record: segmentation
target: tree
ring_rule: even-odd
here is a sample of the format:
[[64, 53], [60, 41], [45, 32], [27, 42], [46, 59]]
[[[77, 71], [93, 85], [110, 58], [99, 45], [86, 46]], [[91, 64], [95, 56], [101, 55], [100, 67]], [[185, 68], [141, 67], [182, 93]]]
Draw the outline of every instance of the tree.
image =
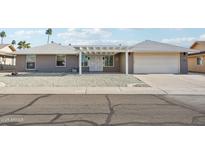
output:
[[1, 31], [3, 32], [0, 32], [1, 42], [1, 44], [3, 44], [3, 40], [6, 36], [6, 35], [5, 31]]
[[16, 45], [16, 41], [14, 40], [12, 40], [11, 44], [14, 45]]
[[48, 28], [45, 33], [47, 36], [48, 34], [47, 44], [49, 44], [50, 37], [52, 34], [52, 29], [50, 28]]
[[30, 43], [28, 43], [25, 41], [21, 41], [18, 43], [18, 47], [16, 48], [20, 49], [24, 49], [31, 48]]

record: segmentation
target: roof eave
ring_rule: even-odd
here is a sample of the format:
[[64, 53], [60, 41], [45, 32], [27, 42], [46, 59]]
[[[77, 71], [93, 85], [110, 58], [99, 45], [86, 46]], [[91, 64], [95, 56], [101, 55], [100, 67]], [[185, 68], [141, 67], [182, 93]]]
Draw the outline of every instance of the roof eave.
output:
[[48, 52], [50, 53], [46, 52], [18, 52], [17, 54], [17, 52], [13, 54], [18, 55], [32, 55], [30, 54], [35, 55], [74, 55], [79, 53], [77, 52], [71, 52], [67, 53], [63, 52]]
[[128, 50], [131, 52], [136, 52], [140, 53], [143, 52], [141, 53], [146, 52], [151, 52], [152, 53], [157, 52], [170, 53], [178, 53], [189, 52], [189, 49], [185, 50], [149, 50], [141, 49], [143, 50], [139, 49], [141, 50]]
[[14, 53], [12, 53], [0, 52], [0, 56], [14, 56]]

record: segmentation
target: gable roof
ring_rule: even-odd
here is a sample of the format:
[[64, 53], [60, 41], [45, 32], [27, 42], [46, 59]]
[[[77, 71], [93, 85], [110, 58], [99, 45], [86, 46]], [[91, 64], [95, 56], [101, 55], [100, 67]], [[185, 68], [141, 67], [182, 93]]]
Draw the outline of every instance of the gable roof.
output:
[[19, 50], [15, 53], [18, 55], [35, 54], [77, 54], [81, 51], [86, 52], [111, 52], [115, 53], [120, 52], [124, 52], [127, 50], [129, 50], [129, 52], [148, 53], [153, 52], [171, 53], [190, 52], [199, 52], [199, 50], [191, 49], [186, 48], [173, 45], [159, 42], [147, 40], [142, 42], [141, 42], [129, 47], [128, 46], [110, 45], [84, 45], [64, 46], [60, 44], [54, 43], [38, 46], [23, 50]]
[[[193, 49], [197, 44], [204, 45], [205, 47], [205, 41], [198, 41], [194, 42], [191, 46], [190, 49]], [[203, 50], [197, 50], [199, 51], [189, 53], [189, 55], [196, 55], [205, 54], [205, 51]]]
[[34, 47], [27, 49], [23, 50], [19, 50], [15, 53], [18, 55], [31, 54], [76, 54], [77, 52], [73, 47], [69, 46], [64, 46], [60, 44], [54, 43], [50, 43], [52, 44], [41, 45], [41, 46]]
[[195, 45], [200, 44], [205, 46], [205, 41], [197, 41], [193, 43], [190, 48], [193, 49]]
[[8, 47], [13, 51], [17, 51], [16, 50], [13, 45], [9, 44], [0, 44], [0, 50], [3, 50], [3, 48]]
[[0, 49], [1, 49], [7, 46], [9, 44], [0, 44]]
[[185, 52], [194, 51], [191, 49], [186, 48], [173, 45], [165, 43], [164, 43], [148, 40], [141, 42], [131, 47], [130, 46], [130, 51], [137, 52], [144, 52], [142, 53], [147, 52]]

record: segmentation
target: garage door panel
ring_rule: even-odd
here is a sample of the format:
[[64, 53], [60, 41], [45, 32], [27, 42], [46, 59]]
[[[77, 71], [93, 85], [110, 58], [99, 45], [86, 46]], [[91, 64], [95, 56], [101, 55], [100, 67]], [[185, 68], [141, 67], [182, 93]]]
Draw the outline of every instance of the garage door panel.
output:
[[135, 53], [134, 56], [134, 73], [179, 73], [180, 67], [180, 55], [178, 54], [139, 54]]

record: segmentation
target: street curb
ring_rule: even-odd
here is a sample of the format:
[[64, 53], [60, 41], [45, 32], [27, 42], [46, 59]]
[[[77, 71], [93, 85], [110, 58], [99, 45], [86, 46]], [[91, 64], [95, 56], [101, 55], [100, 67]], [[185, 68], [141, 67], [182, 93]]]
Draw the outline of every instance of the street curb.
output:
[[205, 95], [205, 88], [195, 88], [190, 90], [188, 89], [183, 88], [181, 89], [162, 89], [150, 87], [3, 87], [1, 88], [0, 89], [0, 94], [80, 94], [84, 95], [95, 94], [143, 94], [162, 95]]
[[0, 94], [167, 94], [161, 90], [155, 88], [147, 87], [5, 87], [0, 89]]

